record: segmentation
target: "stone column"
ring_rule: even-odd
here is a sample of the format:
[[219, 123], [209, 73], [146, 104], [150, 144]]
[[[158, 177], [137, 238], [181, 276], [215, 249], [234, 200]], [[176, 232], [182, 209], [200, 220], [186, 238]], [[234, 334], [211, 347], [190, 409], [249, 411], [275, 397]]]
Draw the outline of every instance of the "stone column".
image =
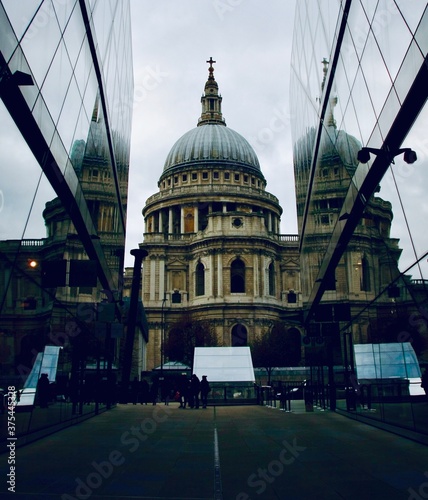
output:
[[196, 204], [194, 210], [194, 231], [195, 233], [198, 232], [199, 222], [199, 213], [198, 204]]
[[215, 273], [214, 272], [214, 255], [210, 254], [208, 258], [209, 260], [209, 271], [206, 282], [207, 284], [207, 289], [206, 294], [209, 298], [213, 296], [213, 282]]
[[159, 229], [158, 229], [161, 234], [163, 231], [163, 216], [162, 209], [159, 210], [159, 215], [158, 219]]
[[150, 301], [155, 301], [156, 297], [155, 298], [156, 282], [156, 260], [157, 259], [153, 258], [150, 261]]
[[162, 301], [164, 297], [165, 291], [165, 261], [163, 257], [161, 257], [159, 261], [159, 278], [158, 276], [159, 282], [159, 295], [158, 300]]
[[171, 234], [173, 233], [173, 218], [172, 207], [169, 208], [168, 221], [168, 233]]
[[184, 214], [184, 208], [182, 205], [180, 208], [180, 232], [182, 235], [185, 231]]
[[223, 298], [223, 257], [221, 253], [217, 253], [217, 284], [218, 296]]
[[254, 254], [253, 257], [253, 293], [254, 297], [256, 297], [260, 295], [260, 289], [259, 291], [260, 286], [259, 273], [260, 273], [259, 268], [260, 270], [259, 258], [258, 254]]

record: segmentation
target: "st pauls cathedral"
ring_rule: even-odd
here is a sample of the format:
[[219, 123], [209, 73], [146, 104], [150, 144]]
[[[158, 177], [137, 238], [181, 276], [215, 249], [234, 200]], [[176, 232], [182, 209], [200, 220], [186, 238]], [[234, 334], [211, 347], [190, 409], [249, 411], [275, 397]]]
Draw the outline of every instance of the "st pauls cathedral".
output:
[[[334, 101], [331, 105], [327, 130], [330, 141], [325, 141], [310, 213], [311, 236], [310, 251], [301, 257], [299, 235], [280, 235], [280, 221], [283, 210], [277, 198], [267, 191], [268, 180], [264, 176], [255, 151], [243, 136], [227, 126], [222, 110], [222, 98], [214, 73], [213, 61], [210, 57], [208, 77], [201, 100], [202, 110], [196, 126], [177, 140], [167, 156], [158, 183], [158, 192], [149, 197], [142, 211], [145, 225], [144, 240], [139, 246], [149, 252], [144, 261], [142, 276], [142, 298], [150, 332], [146, 356], [147, 370], [153, 369], [164, 362], [162, 350], [170, 328], [185, 313], [197, 320], [208, 320], [214, 329], [220, 346], [245, 346], [280, 321], [299, 345], [307, 335], [302, 321], [304, 306], [319, 268], [325, 243], [330, 237], [352, 175], [358, 165], [357, 154], [361, 146], [355, 138], [337, 129], [334, 118]], [[338, 266], [329, 288], [324, 294], [320, 308], [321, 317], [311, 329], [318, 335], [338, 335], [340, 326], [349, 320], [353, 313], [371, 302], [378, 292], [399, 274], [397, 265], [400, 252], [398, 241], [389, 238], [392, 216], [391, 204], [378, 197], [373, 197]], [[308, 187], [307, 170], [310, 158], [311, 130], [307, 136], [296, 142], [301, 154], [294, 154], [294, 168], [299, 230]], [[366, 317], [351, 326], [354, 339], [361, 342], [373, 341], [373, 330], [379, 318]], [[386, 295], [383, 305], [389, 308], [391, 299]], [[334, 341], [340, 351], [339, 338]], [[382, 309], [382, 300], [375, 306]]]

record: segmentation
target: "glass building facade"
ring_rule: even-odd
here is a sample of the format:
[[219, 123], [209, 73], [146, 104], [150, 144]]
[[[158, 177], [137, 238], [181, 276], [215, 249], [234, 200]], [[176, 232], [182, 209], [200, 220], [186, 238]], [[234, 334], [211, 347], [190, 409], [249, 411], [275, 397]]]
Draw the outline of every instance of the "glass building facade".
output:
[[[351, 387], [355, 378], [353, 344], [410, 342], [421, 364], [427, 361], [427, 268], [428, 242], [423, 222], [428, 215], [424, 192], [428, 183], [428, 150], [426, 136], [428, 109], [426, 103], [428, 92], [428, 10], [426, 2], [408, 1], [319, 0], [315, 2], [308, 0], [297, 3], [292, 55], [290, 94], [298, 221], [301, 238], [301, 277], [304, 300], [304, 320], [308, 334], [325, 338], [330, 362], [344, 365], [344, 386]], [[415, 418], [406, 419], [406, 426], [418, 427], [419, 406], [413, 405], [409, 411]], [[370, 413], [377, 418], [388, 413], [380, 411]], [[338, 406], [346, 403], [338, 398]]]
[[29, 0], [24, 2], [0, 1], [0, 110], [1, 122], [0, 145], [2, 154], [0, 198], [0, 386], [15, 385], [19, 389], [30, 371], [36, 357], [48, 345], [60, 346], [57, 384], [61, 393], [82, 390], [79, 384], [69, 385], [91, 365], [97, 367], [95, 377], [100, 377], [100, 366], [115, 367], [118, 355], [120, 312], [118, 304], [122, 291], [133, 89], [133, 72], [130, 9], [129, 1], [65, 0]]

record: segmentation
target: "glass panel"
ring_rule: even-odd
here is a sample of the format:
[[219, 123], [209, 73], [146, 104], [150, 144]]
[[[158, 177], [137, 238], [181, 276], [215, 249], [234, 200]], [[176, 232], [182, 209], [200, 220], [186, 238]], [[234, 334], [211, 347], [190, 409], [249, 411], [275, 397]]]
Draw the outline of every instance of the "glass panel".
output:
[[21, 42], [21, 45], [39, 88], [43, 83], [44, 79], [61, 39], [61, 35], [57, 21], [52, 9], [53, 9], [51, 1], [45, 0], [43, 7], [33, 20], [29, 30], [25, 34]]
[[[6, 12], [4, 10], [2, 5], [0, 5], [0, 25], [2, 26], [2, 30], [0, 30], [0, 44], [3, 56], [7, 62], [11, 56], [17, 45], [17, 42], [14, 35], [9, 23]], [[17, 4], [13, 1], [14, 5]]]
[[425, 54], [428, 52], [428, 5], [425, 9], [425, 11], [415, 34], [415, 38], [422, 53]]
[[44, 81], [41, 91], [54, 123], [57, 123], [64, 101], [65, 95], [68, 90], [72, 76], [72, 70], [64, 44], [61, 42]]
[[76, 81], [72, 77], [62, 109], [60, 117], [58, 121], [57, 128], [65, 147], [66, 151], [71, 152], [72, 142], [74, 135], [81, 102], [81, 98], [78, 90]]
[[[78, 4], [77, 0], [63, 0], [59, 1], [54, 1], [53, 4], [54, 9], [61, 31], [64, 32], [65, 27], [69, 22], [71, 17], [72, 19], [75, 13], [79, 11], [79, 7], [75, 8]], [[77, 35], [79, 29], [76, 24], [76, 38], [80, 38]], [[80, 22], [81, 26], [80, 29], [84, 26]], [[72, 15], [73, 8], [74, 11]]]
[[[31, 76], [34, 83], [34, 76], [31, 71], [28, 65], [24, 55], [19, 47], [14, 53], [12, 58], [9, 63], [9, 69], [12, 74], [16, 71], [21, 71], [26, 74]], [[24, 97], [30, 109], [32, 109], [36, 100], [38, 96], [38, 89], [36, 85], [24, 85], [20, 86], [20, 90]]]
[[424, 59], [416, 43], [413, 41], [410, 46], [405, 58], [401, 66], [394, 84], [396, 91], [401, 103], [403, 102], [418, 71], [424, 63]]
[[82, 44], [86, 38], [86, 33], [85, 28], [81, 21], [82, 19], [81, 15], [80, 8], [76, 7], [73, 11], [71, 16], [63, 33], [63, 38], [72, 67], [74, 68], [82, 46]]
[[[361, 62], [362, 71], [373, 108], [376, 116], [378, 117], [388, 94], [392, 83], [383, 59], [380, 53], [376, 42], [372, 34], [370, 32]], [[370, 76], [375, 74], [375, 79]]]
[[[13, 0], [2, 0], [3, 7], [5, 8], [8, 17], [18, 39], [20, 39], [29, 25], [30, 20], [31, 20], [39, 7], [41, 7], [37, 15], [37, 23], [41, 24], [44, 17], [48, 14], [48, 10], [50, 6], [50, 2], [46, 2], [46, 5], [42, 5], [44, 0], [26, 0], [25, 5], [25, 11], [23, 11], [21, 3]], [[4, 26], [3, 22], [1, 25]]]
[[372, 25], [376, 40], [388, 71], [392, 80], [395, 79], [400, 63], [403, 59], [412, 39], [412, 35], [394, 2], [390, 2], [387, 0], [382, 0], [377, 4], [376, 13]]
[[[2, 129], [0, 136], [0, 148], [3, 152], [1, 168], [1, 195], [0, 240], [28, 238], [39, 238], [44, 237], [46, 232], [42, 216], [45, 202], [53, 196], [53, 190], [42, 174], [41, 169], [25, 142], [17, 130], [16, 126], [5, 109], [1, 101], [0, 110]], [[27, 180], [24, 184], [21, 179]]]
[[407, 0], [398, 0], [397, 2], [399, 11], [401, 16], [403, 17], [411, 32], [414, 33], [418, 26], [422, 17], [427, 15], [427, 7], [426, 3], [414, 1], [410, 2]]

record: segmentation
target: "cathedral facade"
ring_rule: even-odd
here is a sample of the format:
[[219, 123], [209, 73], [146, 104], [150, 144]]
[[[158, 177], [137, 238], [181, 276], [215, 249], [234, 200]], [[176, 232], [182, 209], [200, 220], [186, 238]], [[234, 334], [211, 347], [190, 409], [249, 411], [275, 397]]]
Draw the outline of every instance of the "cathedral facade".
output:
[[[257, 336], [301, 307], [300, 294], [298, 235], [280, 235], [279, 230], [282, 210], [277, 198], [266, 190], [267, 183], [254, 150], [245, 138], [227, 126], [222, 114], [222, 100], [214, 74], [214, 69], [210, 60], [209, 74], [201, 100], [202, 111], [196, 127], [183, 135], [171, 148], [158, 182], [159, 191], [148, 199], [143, 210], [145, 225], [144, 241], [141, 245], [148, 253], [143, 265], [142, 298], [149, 325], [150, 336], [147, 366], [154, 368], [162, 363], [162, 345], [171, 325], [185, 314], [200, 320], [208, 320], [213, 327], [220, 345], [229, 346], [247, 345]], [[295, 328], [291, 321], [288, 327]]]

